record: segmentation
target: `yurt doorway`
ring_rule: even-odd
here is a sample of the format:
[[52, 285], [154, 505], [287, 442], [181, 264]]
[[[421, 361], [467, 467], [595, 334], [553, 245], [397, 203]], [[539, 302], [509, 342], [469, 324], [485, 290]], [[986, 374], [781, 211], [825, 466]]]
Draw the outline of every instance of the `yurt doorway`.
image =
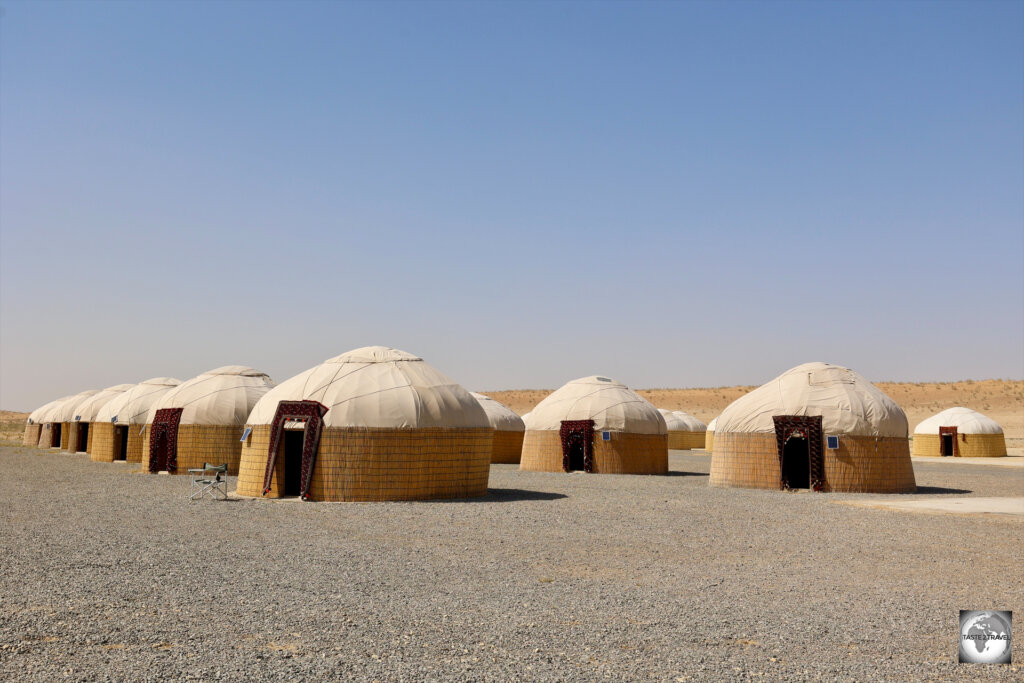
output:
[[76, 448], [77, 452], [86, 452], [87, 450], [89, 425], [88, 423], [78, 423], [78, 442]]
[[284, 456], [284, 471], [283, 496], [299, 496], [301, 492], [301, 480], [305, 429], [285, 429], [283, 442]]
[[127, 461], [128, 431], [128, 426], [115, 426], [114, 431], [114, 460]]
[[958, 455], [957, 440], [957, 427], [939, 427], [939, 432], [941, 451], [941, 457], [955, 457]]
[[51, 448], [60, 448], [61, 444], [61, 439], [62, 423], [52, 423], [50, 429], [50, 436], [51, 434], [50, 445]]
[[775, 426], [780, 472], [780, 489], [804, 489], [823, 490], [825, 486], [822, 426], [822, 416], [773, 416]]
[[589, 473], [593, 471], [593, 420], [580, 420], [576, 421], [561, 421], [560, 436], [563, 458], [562, 466], [565, 472], [581, 471]]
[[808, 441], [804, 433], [798, 431], [791, 434], [787, 439], [783, 449], [782, 462], [782, 479], [788, 489], [809, 489], [810, 477], [810, 459]]

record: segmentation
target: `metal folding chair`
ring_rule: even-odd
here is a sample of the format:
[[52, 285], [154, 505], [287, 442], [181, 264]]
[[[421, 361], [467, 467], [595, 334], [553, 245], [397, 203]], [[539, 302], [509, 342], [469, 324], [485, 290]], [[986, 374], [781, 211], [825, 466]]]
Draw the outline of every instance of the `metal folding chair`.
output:
[[208, 495], [212, 498], [223, 500], [227, 499], [226, 482], [228, 464], [216, 465], [205, 462], [203, 468], [187, 469], [191, 479], [191, 484], [189, 496], [189, 500], [196, 500]]

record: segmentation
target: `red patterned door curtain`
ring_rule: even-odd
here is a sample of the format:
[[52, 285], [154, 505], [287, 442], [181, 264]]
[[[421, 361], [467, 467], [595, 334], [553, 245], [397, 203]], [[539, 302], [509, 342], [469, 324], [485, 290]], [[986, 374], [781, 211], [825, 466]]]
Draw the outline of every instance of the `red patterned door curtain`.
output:
[[183, 410], [183, 408], [170, 408], [157, 411], [150, 429], [149, 458], [149, 473], [155, 473], [165, 470], [172, 473], [176, 471], [177, 439], [178, 429]]
[[593, 467], [593, 442], [594, 424], [593, 420], [577, 420], [573, 421], [562, 421], [560, 428], [560, 437], [563, 457], [562, 462], [563, 471], [571, 472], [571, 454], [574, 448], [582, 448], [584, 456], [583, 471], [591, 474]]
[[300, 494], [301, 500], [307, 500], [323, 425], [323, 416], [329, 408], [316, 401], [305, 400], [301, 401], [280, 401], [271, 426], [271, 434], [263, 490], [263, 496], [270, 492], [276, 459], [283, 436], [285, 423], [294, 420], [305, 422], [303, 441]]
[[[811, 490], [818, 491], [824, 490], [825, 482], [823, 444], [822, 416], [773, 416], [777, 443], [780, 472], [784, 471], [783, 457], [786, 443], [790, 437], [801, 437], [806, 439], [808, 444], [809, 468], [809, 481]], [[784, 478], [780, 482], [780, 488], [790, 488]]]

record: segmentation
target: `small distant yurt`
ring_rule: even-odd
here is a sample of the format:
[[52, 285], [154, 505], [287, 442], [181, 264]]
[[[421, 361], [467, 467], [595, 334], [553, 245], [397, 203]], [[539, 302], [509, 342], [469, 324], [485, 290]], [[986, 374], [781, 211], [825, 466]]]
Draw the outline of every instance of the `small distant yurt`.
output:
[[66, 398], [55, 403], [51, 407], [42, 418], [44, 425], [40, 438], [41, 442], [47, 441], [46, 447], [67, 450], [69, 446], [70, 426], [76, 407], [99, 391], [89, 390]]
[[40, 435], [43, 425], [40, 418], [47, 413], [54, 405], [68, 397], [51, 401], [37, 408], [30, 413], [26, 421], [26, 426], [23, 441], [24, 446], [37, 447], [42, 447], [40, 440]]
[[521, 454], [525, 425], [523, 419], [505, 405], [483, 394], [472, 392], [470, 393], [484, 408], [494, 433], [491, 457], [491, 463], [519, 463]]
[[413, 354], [379, 345], [346, 352], [279, 384], [256, 405], [248, 419], [237, 488], [238, 495], [276, 497], [295, 495], [313, 501], [371, 501], [467, 498], [486, 495], [493, 430], [483, 407], [468, 391]]
[[611, 474], [665, 474], [668, 470], [668, 446], [666, 421], [653, 405], [621, 383], [606, 377], [592, 376], [571, 381], [548, 396], [535, 407], [527, 418], [520, 469], [533, 471], [564, 472], [578, 471]]
[[61, 423], [55, 421], [57, 412], [63, 403], [73, 398], [73, 394], [55, 400], [37, 410], [37, 416], [40, 427], [39, 438], [37, 446], [44, 449], [53, 448], [60, 448], [61, 440]]
[[668, 449], [673, 450], [687, 450], [703, 447], [705, 442], [706, 425], [693, 416], [683, 411], [669, 411], [665, 409], [658, 409], [667, 423], [668, 435]]
[[730, 404], [716, 420], [710, 479], [711, 486], [781, 489], [812, 489], [820, 491], [898, 493], [917, 490], [909, 450], [906, 415], [893, 400], [853, 370], [824, 363], [808, 363], [794, 368]]
[[141, 462], [147, 418], [151, 407], [167, 393], [180, 384], [180, 380], [167, 377], [155, 377], [138, 384], [108, 402], [99, 409], [91, 429], [93, 433], [90, 459], [97, 462], [122, 461], [132, 463]]
[[704, 447], [707, 452], [711, 453], [713, 449], [714, 435], [718, 418], [716, 417], [708, 424], [705, 436], [705, 443]]
[[207, 462], [217, 465], [228, 464], [228, 475], [237, 475], [242, 445], [240, 439], [246, 419], [257, 402], [274, 387], [274, 382], [265, 373], [246, 366], [232, 365], [211, 370], [181, 384], [165, 394], [151, 406], [147, 419], [147, 431], [143, 449], [142, 471], [153, 473], [164, 471], [174, 474], [187, 474], [188, 469], [201, 467]]
[[913, 456], [998, 457], [1007, 455], [1004, 433], [1000, 425], [990, 418], [973, 410], [963, 407], [955, 407], [943, 411], [921, 422], [914, 430], [913, 443]]
[[93, 432], [92, 426], [100, 409], [107, 403], [133, 387], [133, 384], [120, 384], [98, 392], [81, 403], [74, 409], [72, 419], [69, 426], [68, 451], [73, 452], [89, 452], [89, 445], [92, 441]]

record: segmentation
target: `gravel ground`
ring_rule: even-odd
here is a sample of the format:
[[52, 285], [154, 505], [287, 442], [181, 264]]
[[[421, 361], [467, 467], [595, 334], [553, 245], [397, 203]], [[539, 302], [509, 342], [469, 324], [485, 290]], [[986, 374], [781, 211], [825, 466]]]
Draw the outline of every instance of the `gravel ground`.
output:
[[[138, 466], [92, 463], [84, 456], [3, 447], [0, 457], [0, 680], [298, 679], [473, 680], [546, 679], [748, 679], [759, 678], [884, 680], [1021, 679], [1022, 645], [1015, 666], [958, 665], [955, 658], [959, 609], [1011, 609], [1024, 616], [1024, 522], [1019, 518], [907, 513], [836, 505], [831, 501], [865, 496], [712, 489], [707, 486], [708, 456], [673, 451], [671, 477], [527, 474], [510, 465], [492, 466], [489, 496], [469, 502], [325, 504], [257, 500], [187, 503], [187, 479], [137, 474]], [[915, 463], [919, 483], [929, 495], [1024, 495], [1024, 470]]]

